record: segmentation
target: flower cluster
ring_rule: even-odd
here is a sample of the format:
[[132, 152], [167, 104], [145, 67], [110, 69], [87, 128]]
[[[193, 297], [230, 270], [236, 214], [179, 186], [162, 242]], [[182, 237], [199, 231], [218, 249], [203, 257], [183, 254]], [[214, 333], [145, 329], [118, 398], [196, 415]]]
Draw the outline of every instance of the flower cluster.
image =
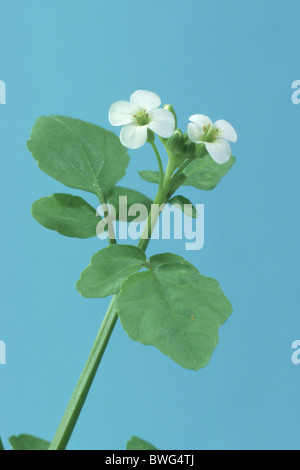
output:
[[[170, 138], [175, 133], [175, 118], [172, 112], [167, 109], [160, 108], [161, 104], [161, 100], [159, 96], [152, 92], [143, 90], [139, 90], [132, 94], [129, 101], [119, 101], [113, 104], [109, 111], [109, 121], [112, 126], [123, 126], [121, 131], [120, 138], [122, 144], [127, 147], [132, 149], [136, 149], [142, 147], [147, 142], [149, 130], [166, 139]], [[224, 164], [231, 158], [231, 147], [229, 142], [237, 142], [237, 135], [235, 129], [226, 120], [219, 120], [214, 123], [209, 117], [201, 114], [196, 114], [189, 118], [190, 122], [187, 129], [187, 135], [190, 141], [196, 144], [204, 145], [208, 154], [210, 154], [214, 161], [219, 164]]]

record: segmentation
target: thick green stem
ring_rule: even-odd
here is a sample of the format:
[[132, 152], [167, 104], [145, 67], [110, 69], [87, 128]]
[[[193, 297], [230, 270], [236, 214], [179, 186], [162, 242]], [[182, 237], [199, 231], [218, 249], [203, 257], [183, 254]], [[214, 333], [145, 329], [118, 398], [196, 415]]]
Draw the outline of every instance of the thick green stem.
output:
[[166, 171], [164, 178], [164, 182], [163, 183], [165, 188], [169, 186], [169, 183], [176, 167], [171, 159], [172, 158], [169, 158], [167, 166]]
[[169, 181], [173, 172], [172, 165], [169, 160], [166, 171], [166, 174], [164, 175], [163, 167], [160, 155], [158, 150], [154, 142], [150, 142], [156, 155], [159, 167], [159, 186], [157, 194], [155, 199], [151, 207], [151, 210], [146, 223], [143, 233], [139, 242], [138, 246], [141, 250], [146, 251], [152, 235], [154, 229], [158, 219], [161, 211], [160, 206], [166, 203], [166, 194], [168, 189]]
[[[76, 424], [99, 366], [116, 323], [118, 316], [115, 306], [116, 296], [114, 296], [108, 309], [82, 373], [64, 414], [62, 420], [51, 444], [48, 450], [65, 450]], [[166, 193], [171, 175], [170, 170], [167, 173], [167, 182], [164, 178], [163, 166], [160, 155], [154, 142], [150, 142], [154, 151], [158, 162], [160, 175], [160, 183], [158, 192], [153, 205], [154, 209], [150, 213], [148, 222], [143, 235], [138, 245], [139, 248], [145, 251], [150, 241], [152, 232], [158, 219], [160, 212], [158, 209], [160, 205], [166, 203]], [[97, 194], [101, 204], [105, 205], [107, 202], [99, 187]], [[115, 237], [110, 239], [110, 243], [116, 243]]]
[[116, 296], [114, 296], [109, 307], [95, 341], [89, 356], [67, 408], [65, 412], [59, 427], [49, 448], [49, 450], [65, 450], [73, 431], [93, 381], [109, 340], [117, 320], [117, 315], [115, 307]]
[[159, 217], [161, 210], [161, 206], [166, 203], [166, 198], [164, 192], [158, 192], [158, 193], [154, 201], [146, 224], [142, 235], [139, 241], [138, 246], [141, 250], [146, 251], [152, 235], [154, 229]]
[[171, 180], [171, 185], [174, 185], [183, 172], [186, 167], [192, 163], [195, 159], [195, 157], [193, 157], [188, 159], [187, 159], [183, 161], [183, 162], [179, 167], [175, 174], [173, 176]]

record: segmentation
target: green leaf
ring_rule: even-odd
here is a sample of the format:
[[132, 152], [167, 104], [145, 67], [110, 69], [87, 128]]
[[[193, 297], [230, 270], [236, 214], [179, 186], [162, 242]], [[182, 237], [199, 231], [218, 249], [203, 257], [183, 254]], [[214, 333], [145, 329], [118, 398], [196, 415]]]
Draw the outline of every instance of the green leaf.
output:
[[159, 450], [151, 444], [146, 441], [139, 438], [135, 436], [134, 435], [128, 443], [127, 442], [126, 450]]
[[14, 450], [21, 451], [44, 450], [48, 450], [49, 446], [50, 446], [50, 442], [40, 439], [30, 435], [24, 434], [17, 436], [13, 436], [9, 438], [9, 441], [13, 449]]
[[[187, 180], [181, 184], [188, 186], [192, 186], [198, 189], [210, 191], [210, 190], [214, 189], [233, 166], [236, 160], [232, 155], [231, 159], [227, 163], [220, 165], [213, 160], [210, 155], [207, 155], [203, 158], [198, 158], [188, 165], [188, 167], [184, 170], [184, 174], [187, 176]], [[153, 171], [140, 171], [139, 174], [147, 182], [159, 184], [159, 172]]]
[[125, 245], [111, 245], [94, 255], [88, 268], [84, 270], [79, 280], [76, 285], [77, 289], [82, 296], [90, 298], [97, 298], [104, 297], [115, 294], [118, 292], [123, 281], [131, 274], [139, 271], [145, 263], [146, 259], [144, 252], [135, 246]]
[[[192, 205], [191, 201], [185, 197], [180, 195], [176, 195], [171, 199], [168, 202], [173, 205], [177, 205], [182, 211], [184, 213], [188, 216], [193, 218], [197, 218], [197, 212], [196, 208]], [[190, 207], [185, 207], [185, 206], [189, 206]]]
[[118, 315], [125, 330], [131, 338], [147, 345], [153, 345], [184, 368], [197, 370], [206, 366], [210, 361], [212, 354], [218, 343], [218, 329], [228, 318], [232, 312], [231, 304], [225, 296], [216, 280], [201, 275], [195, 267], [179, 256], [171, 254], [154, 255], [147, 263], [148, 271], [131, 275], [122, 285], [117, 301]]
[[41, 170], [67, 186], [87, 191], [99, 195], [99, 192], [107, 192], [124, 176], [129, 160], [127, 151], [116, 135], [98, 126], [82, 121], [62, 116], [51, 116], [49, 117], [40, 117], [34, 126], [28, 144], [28, 148], [37, 162]]
[[96, 210], [80, 197], [66, 194], [54, 194], [54, 195], [40, 199], [32, 205], [32, 215], [41, 225], [51, 230], [54, 230], [61, 234], [69, 237], [84, 238], [88, 238], [96, 236], [96, 229], [97, 225], [101, 219], [96, 214]]
[[0, 451], [5, 451], [5, 449], [2, 441], [0, 437]]
[[139, 174], [141, 178], [148, 182], [153, 183], [159, 184], [159, 172], [157, 171], [150, 171], [146, 170], [144, 171], [140, 171]]
[[196, 159], [185, 169], [184, 173], [187, 177], [186, 182], [182, 184], [189, 186], [192, 186], [198, 189], [205, 190], [209, 191], [213, 189], [218, 185], [221, 180], [228, 172], [233, 166], [236, 160], [232, 155], [231, 159], [227, 163], [220, 165], [213, 160], [209, 154], [203, 158], [199, 159], [200, 158]]
[[[151, 208], [152, 200], [143, 194], [137, 191], [131, 189], [118, 186], [116, 186], [108, 193], [107, 197], [109, 204], [115, 207], [116, 211], [117, 220], [122, 221], [126, 220], [122, 216], [122, 209], [120, 212], [119, 201], [119, 197], [123, 196], [127, 196], [127, 208], [125, 205], [123, 209], [128, 215], [128, 209], [135, 204], [141, 204], [147, 208], [147, 213], [149, 213]], [[128, 216], [126, 221], [130, 222], [136, 219], [139, 214], [138, 215]], [[140, 221], [148, 219], [147, 216], [143, 217], [143, 213], [139, 215]]]

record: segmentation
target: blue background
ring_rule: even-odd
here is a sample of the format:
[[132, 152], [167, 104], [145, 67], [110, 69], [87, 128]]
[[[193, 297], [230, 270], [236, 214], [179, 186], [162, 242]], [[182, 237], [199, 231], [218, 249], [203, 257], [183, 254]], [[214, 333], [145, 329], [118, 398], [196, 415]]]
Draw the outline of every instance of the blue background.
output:
[[[104, 246], [97, 238], [84, 241], [65, 238], [38, 225], [29, 213], [32, 202], [43, 196], [69, 190], [40, 171], [25, 146], [36, 118], [41, 115], [62, 114], [89, 121], [111, 129], [106, 117], [110, 106], [115, 100], [126, 99], [137, 89], [153, 90], [176, 108], [180, 127], [185, 129], [190, 115], [196, 113], [208, 114], [213, 120], [226, 119], [238, 129], [239, 141], [232, 147], [238, 162], [216, 189], [208, 193], [187, 187], [184, 194], [196, 203], [205, 203], [205, 246], [200, 252], [185, 252], [183, 242], [153, 241], [148, 254], [172, 250], [193, 262], [203, 274], [217, 278], [234, 307], [234, 314], [221, 330], [220, 343], [209, 366], [200, 372], [185, 371], [155, 349], [131, 341], [121, 327], [117, 326], [70, 444], [69, 449], [123, 449], [131, 435], [138, 435], [162, 449], [299, 449], [300, 368], [291, 363], [291, 343], [300, 337], [299, 304], [299, 136], [300, 108], [291, 103], [291, 83], [299, 77], [300, 31], [300, 1], [256, 0], [247, 3], [237, 0], [185, 1], [97, 0], [0, 0], [0, 78], [7, 84], [7, 105], [0, 105], [1, 198], [1, 274], [0, 338], [7, 344], [7, 365], [0, 367], [0, 433], [5, 444], [10, 434], [29, 433], [51, 440], [83, 366], [109, 301], [80, 298], [74, 284], [94, 253]], [[137, 170], [156, 168], [155, 158], [148, 148], [130, 152], [131, 164], [123, 182], [154, 197], [154, 187], [138, 178]], [[89, 202], [96, 204], [92, 195], [86, 195]]]

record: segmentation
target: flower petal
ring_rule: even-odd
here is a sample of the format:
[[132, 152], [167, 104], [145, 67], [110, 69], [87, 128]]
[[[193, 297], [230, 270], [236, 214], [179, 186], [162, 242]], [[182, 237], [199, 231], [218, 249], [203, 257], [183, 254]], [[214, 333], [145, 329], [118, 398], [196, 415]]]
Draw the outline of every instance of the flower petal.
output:
[[218, 135], [222, 138], [227, 140], [231, 142], [237, 142], [238, 139], [236, 131], [230, 123], [224, 120], [219, 120], [214, 123], [214, 127], [218, 129], [219, 130], [219, 134]]
[[127, 101], [118, 101], [111, 106], [109, 112], [109, 121], [111, 125], [116, 126], [125, 125], [133, 122], [134, 118], [133, 116], [138, 110], [137, 106]]
[[174, 116], [170, 111], [163, 109], [156, 109], [149, 112], [149, 120], [148, 127], [154, 132], [160, 136], [164, 138], [168, 138], [172, 136], [174, 132], [175, 128], [175, 120]]
[[130, 98], [130, 102], [134, 104], [140, 108], [147, 110], [145, 111], [150, 111], [157, 108], [161, 105], [161, 99], [156, 93], [148, 91], [142, 90], [138, 90], [132, 94]]
[[189, 122], [187, 131], [189, 139], [193, 142], [196, 143], [204, 142], [203, 141], [203, 134], [204, 136], [203, 128], [199, 125], [195, 123], [190, 123]]
[[227, 140], [223, 139], [217, 139], [212, 143], [205, 143], [206, 148], [209, 153], [215, 162], [219, 164], [223, 164], [225, 163], [230, 159], [231, 155], [231, 147]]
[[197, 114], [190, 116], [189, 120], [192, 122], [197, 124], [201, 126], [201, 127], [210, 125], [211, 127], [213, 124], [213, 123], [211, 119], [207, 116], [200, 114]]
[[122, 144], [126, 147], [132, 149], [136, 149], [142, 147], [146, 143], [147, 139], [147, 126], [141, 126], [134, 122], [123, 127], [121, 131], [120, 138]]

